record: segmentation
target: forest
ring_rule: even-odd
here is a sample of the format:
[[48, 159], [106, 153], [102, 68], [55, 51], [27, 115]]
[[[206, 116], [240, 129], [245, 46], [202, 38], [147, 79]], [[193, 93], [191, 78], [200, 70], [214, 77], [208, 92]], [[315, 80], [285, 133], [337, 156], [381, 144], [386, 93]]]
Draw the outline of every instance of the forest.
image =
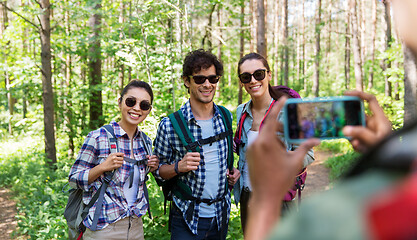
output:
[[[416, 62], [402, 42], [395, 27], [389, 1], [383, 0], [191, 0], [89, 0], [85, 1], [67, 0], [58, 1], [42, 0], [0, 0], [0, 173], [0, 186], [11, 188], [18, 198], [18, 234], [29, 236], [33, 239], [66, 239], [66, 224], [62, 214], [68, 195], [60, 191], [67, 181], [68, 172], [87, 133], [114, 119], [120, 118], [117, 103], [122, 87], [135, 78], [151, 83], [155, 96], [152, 113], [140, 127], [153, 140], [160, 120], [179, 108], [189, 97], [181, 78], [183, 59], [189, 51], [201, 48], [211, 51], [222, 61], [225, 71], [218, 85], [214, 102], [226, 106], [234, 115], [237, 105], [250, 99], [241, 87], [237, 75], [237, 63], [244, 54], [258, 52], [267, 58], [272, 71], [273, 85], [285, 85], [296, 90], [303, 97], [343, 96], [344, 91], [356, 89], [376, 95], [393, 125], [394, 129], [398, 129], [417, 116], [416, 98], [417, 76]], [[163, 197], [153, 180], [151, 190], [154, 220], [144, 219], [145, 236], [149, 239], [164, 239], [170, 237], [166, 231], [167, 215], [163, 215]], [[239, 221], [230, 224], [228, 239], [242, 239]], [[231, 219], [239, 219], [238, 209], [233, 209]]]

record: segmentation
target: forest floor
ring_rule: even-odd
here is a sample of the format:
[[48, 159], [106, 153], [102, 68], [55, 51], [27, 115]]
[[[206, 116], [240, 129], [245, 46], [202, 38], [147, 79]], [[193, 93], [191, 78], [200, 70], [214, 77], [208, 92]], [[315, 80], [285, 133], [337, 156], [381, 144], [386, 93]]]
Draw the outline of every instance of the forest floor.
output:
[[[315, 151], [315, 160], [308, 168], [308, 173], [305, 187], [302, 193], [303, 198], [310, 196], [315, 193], [327, 190], [329, 187], [329, 169], [324, 166], [324, 162], [330, 157], [334, 155], [333, 153], [324, 151]], [[4, 188], [0, 188], [0, 239], [5, 240], [16, 239], [16, 237], [12, 238], [11, 233], [16, 230], [17, 225], [17, 221], [15, 217], [16, 213], [16, 203], [11, 199], [11, 195], [10, 190]], [[26, 239], [21, 235], [18, 239], [24, 239]]]
[[17, 220], [15, 219], [16, 211], [16, 203], [11, 199], [11, 195], [10, 190], [4, 188], [0, 188], [0, 239], [8, 240], [9, 239], [13, 239], [11, 238], [11, 234], [16, 228], [17, 224]]
[[320, 151], [314, 150], [315, 161], [310, 165], [308, 166], [307, 171], [307, 175], [305, 187], [302, 193], [302, 198], [311, 196], [312, 194], [324, 191], [329, 189], [329, 183], [330, 185], [329, 176], [329, 169], [323, 165], [328, 158], [334, 156], [334, 153], [326, 151]]

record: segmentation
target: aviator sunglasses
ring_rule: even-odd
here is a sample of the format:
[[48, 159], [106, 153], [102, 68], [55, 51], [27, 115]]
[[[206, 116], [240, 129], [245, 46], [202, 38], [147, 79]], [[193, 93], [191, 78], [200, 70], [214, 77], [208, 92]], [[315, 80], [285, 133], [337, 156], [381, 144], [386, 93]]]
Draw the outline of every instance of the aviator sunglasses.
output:
[[196, 84], [203, 84], [206, 80], [207, 78], [211, 84], [214, 84], [218, 82], [220, 77], [221, 76], [213, 75], [208, 76], [198, 75], [194, 75], [196, 76], [190, 75], [191, 78], [193, 78]]
[[[139, 102], [140, 109], [144, 111], [150, 110], [151, 106], [150, 102], [146, 100], [143, 100]], [[125, 99], [125, 103], [127, 107], [131, 107], [135, 106], [137, 102], [136, 98], [132, 97], [129, 97]]]
[[239, 78], [241, 82], [245, 84], [250, 82], [252, 78], [252, 76], [258, 81], [262, 81], [265, 77], [266, 76], [266, 72], [270, 72], [265, 69], [259, 69], [255, 71], [251, 74], [247, 72], [245, 72], [239, 75]]

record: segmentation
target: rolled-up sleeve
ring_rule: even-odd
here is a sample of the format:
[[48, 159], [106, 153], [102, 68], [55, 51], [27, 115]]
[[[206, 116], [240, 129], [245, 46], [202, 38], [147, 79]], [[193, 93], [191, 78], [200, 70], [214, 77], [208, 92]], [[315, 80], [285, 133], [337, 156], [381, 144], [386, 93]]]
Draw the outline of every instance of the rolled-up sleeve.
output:
[[165, 180], [159, 176], [159, 169], [162, 165], [171, 164], [172, 149], [170, 145], [170, 138], [173, 133], [173, 130], [169, 130], [167, 126], [170, 122], [169, 118], [164, 118], [159, 124], [155, 140], [154, 141], [154, 150], [153, 154], [157, 156], [159, 159], [159, 167], [157, 172], [156, 170], [153, 174], [155, 177], [161, 180]]
[[87, 137], [79, 152], [75, 162], [71, 168], [69, 176], [69, 183], [76, 183], [77, 187], [85, 191], [89, 191], [93, 184], [88, 184], [88, 177], [90, 169], [96, 166], [96, 161], [98, 154], [97, 141], [92, 132], [87, 136]]

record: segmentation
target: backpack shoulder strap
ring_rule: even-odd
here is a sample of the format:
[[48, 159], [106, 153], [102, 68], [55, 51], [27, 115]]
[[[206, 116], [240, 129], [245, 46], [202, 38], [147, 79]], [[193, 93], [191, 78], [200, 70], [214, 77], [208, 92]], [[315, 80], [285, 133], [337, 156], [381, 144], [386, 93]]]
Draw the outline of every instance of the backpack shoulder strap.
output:
[[117, 139], [115, 135], [113, 127], [109, 124], [105, 125], [102, 127], [106, 130], [107, 136], [109, 140], [110, 146], [110, 151], [111, 153], [115, 153], [118, 152], [118, 148]]
[[230, 131], [230, 134], [227, 135], [228, 151], [228, 162], [227, 160], [229, 171], [232, 171], [233, 167], [234, 160], [233, 149], [233, 142], [232, 138], [233, 134], [232, 129], [232, 119], [231, 114], [226, 108], [222, 106], [218, 106], [224, 123], [225, 123], [226, 131], [226, 132]]
[[243, 127], [244, 122], [248, 114], [245, 110], [244, 112], [246, 105], [246, 103], [242, 109], [242, 113], [239, 120], [238, 121], [238, 125], [236, 130], [235, 133], [233, 141], [234, 141], [236, 148], [236, 152], [239, 156], [239, 147], [243, 144], [241, 140], [242, 133]]
[[185, 119], [180, 109], [168, 116], [173, 126], [175, 133], [177, 134], [185, 148], [186, 148], [188, 152], [200, 152], [200, 149], [197, 142], [195, 140], [189, 129]]
[[[91, 228], [92, 232], [97, 230], [97, 226], [98, 220], [102, 206], [106, 189], [109, 183], [113, 177], [115, 171], [114, 170], [108, 173], [104, 173], [104, 181], [86, 208], [84, 209], [83, 214], [85, 215], [83, 219], [87, 216], [88, 212], [88, 211], [94, 204], [97, 201], [96, 209], [95, 210], [92, 224]], [[102, 127], [106, 130], [107, 134], [110, 144], [110, 152], [113, 153], [118, 152], [118, 146], [113, 127], [110, 125], [105, 125]]]
[[144, 143], [144, 147], [147, 154], [147, 155], [151, 156], [152, 154], [152, 144], [151, 142], [147, 142], [147, 138], [148, 138], [146, 134], [142, 131], [140, 132], [141, 136], [141, 137]]

